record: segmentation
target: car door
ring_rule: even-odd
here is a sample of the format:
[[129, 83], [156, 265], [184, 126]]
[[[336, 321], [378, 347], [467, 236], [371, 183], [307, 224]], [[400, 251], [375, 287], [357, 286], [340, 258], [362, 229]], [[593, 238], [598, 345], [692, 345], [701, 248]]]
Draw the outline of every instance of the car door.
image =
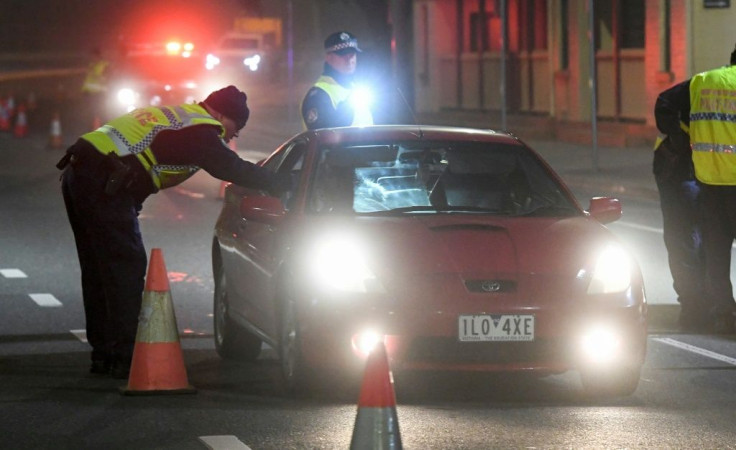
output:
[[[284, 234], [290, 220], [289, 215], [293, 209], [302, 184], [302, 167], [306, 150], [306, 141], [294, 141], [285, 151], [283, 157], [269, 161], [264, 166], [276, 173], [290, 173], [292, 180], [292, 188], [280, 196], [286, 210], [286, 216], [280, 224], [267, 223], [242, 218], [237, 233], [236, 244], [245, 266], [243, 272], [247, 275], [242, 281], [243, 296], [246, 300], [246, 313], [253, 324], [270, 336], [275, 336], [275, 320], [276, 314], [274, 304], [278, 268], [280, 263], [279, 240], [288, 238]], [[266, 195], [251, 191], [251, 195]]]

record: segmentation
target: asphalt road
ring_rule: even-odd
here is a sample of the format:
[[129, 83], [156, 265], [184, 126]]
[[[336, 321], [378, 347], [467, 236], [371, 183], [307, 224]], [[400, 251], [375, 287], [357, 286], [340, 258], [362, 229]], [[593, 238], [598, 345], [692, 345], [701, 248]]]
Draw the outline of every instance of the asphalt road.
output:
[[[0, 448], [69, 449], [165, 449], [244, 448], [261, 449], [348, 448], [355, 420], [357, 395], [349, 390], [296, 399], [285, 396], [274, 378], [278, 366], [269, 348], [261, 359], [249, 365], [222, 361], [216, 355], [212, 341], [211, 307], [213, 288], [209, 257], [213, 226], [221, 203], [218, 197], [220, 182], [201, 172], [181, 186], [150, 197], [143, 208], [141, 223], [146, 247], [163, 249], [189, 381], [198, 390], [195, 395], [144, 397], [121, 396], [118, 390], [123, 381], [88, 376], [88, 347], [83, 341], [84, 319], [74, 245], [59, 191], [59, 172], [53, 167], [63, 150], [48, 148], [48, 112], [40, 111], [29, 121], [34, 124], [29, 137], [19, 138], [0, 131], [0, 401], [2, 405]], [[732, 448], [736, 447], [736, 376], [736, 344], [733, 338], [679, 334], [666, 327], [651, 333], [647, 360], [638, 390], [630, 397], [605, 401], [585, 399], [575, 372], [543, 378], [475, 374], [396, 379], [397, 409], [403, 446], [414, 449], [547, 448]], [[663, 246], [654, 238], [659, 219], [652, 199], [630, 199], [626, 224], [612, 226], [627, 244], [641, 249], [647, 285], [659, 286], [659, 296], [666, 296], [667, 283], [656, 280], [665, 259]], [[238, 142], [238, 152], [254, 162], [296, 130], [283, 124], [285, 108], [254, 104], [254, 118]], [[88, 124], [64, 122], [65, 140], [69, 144]]]

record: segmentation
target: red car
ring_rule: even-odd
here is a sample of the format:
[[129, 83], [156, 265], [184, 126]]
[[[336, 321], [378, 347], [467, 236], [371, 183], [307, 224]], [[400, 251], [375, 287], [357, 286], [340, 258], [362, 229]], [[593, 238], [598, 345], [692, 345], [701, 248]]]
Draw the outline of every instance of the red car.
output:
[[622, 207], [616, 198], [592, 198], [588, 211], [582, 210], [567, 187], [537, 153], [513, 136], [494, 131], [432, 126], [379, 126], [308, 131], [291, 138], [260, 164], [273, 171], [291, 173], [293, 189], [277, 199], [262, 192], [229, 185], [215, 231], [213, 246], [215, 344], [220, 356], [252, 360], [258, 357], [263, 341], [277, 350], [286, 384], [292, 391], [308, 387], [310, 381], [332, 374], [360, 379], [365, 356], [377, 341], [384, 340], [393, 371], [529, 371], [543, 375], [579, 370], [584, 388], [597, 395], [629, 395], [636, 389], [646, 350], [647, 307], [640, 268], [614, 235], [601, 224], [619, 219]]

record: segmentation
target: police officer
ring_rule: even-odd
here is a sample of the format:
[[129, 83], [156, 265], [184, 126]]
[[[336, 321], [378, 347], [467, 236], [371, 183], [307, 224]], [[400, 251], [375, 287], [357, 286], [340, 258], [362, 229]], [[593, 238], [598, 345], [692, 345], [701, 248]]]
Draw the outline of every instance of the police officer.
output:
[[107, 85], [110, 68], [110, 63], [103, 56], [101, 49], [95, 47], [92, 51], [92, 59], [88, 65], [86, 74], [81, 89], [84, 99], [84, 104], [88, 110], [84, 113], [88, 116], [83, 119], [89, 120], [89, 123], [93, 123], [105, 115], [105, 97], [108, 87]]
[[[702, 238], [705, 261], [705, 280], [704, 307], [708, 315], [710, 331], [719, 334], [732, 334], [734, 330], [734, 313], [736, 309], [730, 278], [731, 247], [736, 234], [736, 122], [732, 119], [736, 113], [732, 96], [736, 89], [736, 48], [731, 54], [730, 65], [701, 73], [661, 93], [655, 105], [655, 117], [659, 130], [668, 135], [676, 146], [691, 145], [695, 176], [700, 185], [701, 219]], [[689, 117], [689, 143], [687, 136], [680, 128], [680, 118]]]
[[[694, 176], [692, 158], [689, 143], [684, 139], [679, 140], [679, 146], [668, 136], [663, 135], [656, 139], [653, 163], [653, 172], [659, 193], [663, 222], [663, 237], [668, 256], [669, 269], [673, 279], [673, 286], [681, 307], [679, 318], [680, 328], [684, 331], [703, 331], [707, 325], [708, 320], [707, 309], [704, 305], [704, 265], [698, 209], [700, 188]], [[681, 117], [681, 128], [683, 133], [688, 133], [689, 117]]]
[[361, 51], [358, 45], [357, 38], [347, 31], [339, 31], [328, 36], [324, 42], [325, 58], [323, 73], [307, 93], [303, 100], [301, 109], [304, 126], [308, 129], [357, 125], [373, 125], [373, 119], [369, 104], [363, 103], [369, 100], [359, 98], [358, 91], [355, 85], [354, 78], [357, 65], [357, 54]]
[[82, 135], [57, 165], [62, 170], [62, 191], [68, 216], [74, 236], [82, 275], [82, 290], [86, 321], [87, 339], [92, 348], [90, 373], [99, 374], [111, 373], [116, 378], [128, 378], [141, 304], [147, 260], [137, 217], [148, 195], [183, 182], [201, 168], [217, 178], [245, 186], [281, 192], [288, 182], [277, 179], [267, 170], [239, 158], [225, 143], [237, 135], [250, 117], [246, 94], [231, 85], [212, 93], [200, 104], [141, 108], [114, 119], [96, 130]]

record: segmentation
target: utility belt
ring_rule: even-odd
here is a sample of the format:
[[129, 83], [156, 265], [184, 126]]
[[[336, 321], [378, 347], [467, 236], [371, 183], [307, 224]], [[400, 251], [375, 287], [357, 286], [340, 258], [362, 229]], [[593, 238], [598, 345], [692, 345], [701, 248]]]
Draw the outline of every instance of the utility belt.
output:
[[116, 153], [103, 154], [86, 141], [80, 140], [69, 148], [66, 153], [56, 165], [59, 170], [63, 170], [70, 166], [74, 168], [106, 178], [104, 193], [108, 195], [114, 195], [122, 190], [135, 191], [136, 175], [135, 165], [140, 165], [134, 156], [119, 157]]

